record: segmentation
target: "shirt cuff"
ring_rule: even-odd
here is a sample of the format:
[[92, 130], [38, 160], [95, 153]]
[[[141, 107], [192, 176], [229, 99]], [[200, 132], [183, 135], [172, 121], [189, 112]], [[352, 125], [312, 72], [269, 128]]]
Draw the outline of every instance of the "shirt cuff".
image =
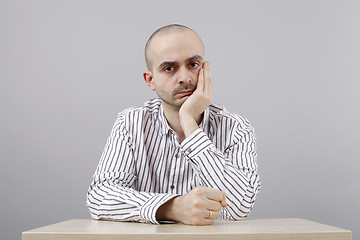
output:
[[154, 194], [140, 209], [140, 217], [146, 221], [155, 224], [159, 224], [159, 223], [156, 219], [156, 213], [158, 209], [160, 206], [178, 195], [174, 194]]
[[203, 131], [203, 130], [199, 128], [199, 129], [196, 130], [181, 143], [181, 148], [183, 152], [188, 158], [192, 160], [195, 156], [199, 154], [205, 150], [213, 144], [212, 142], [208, 137]]

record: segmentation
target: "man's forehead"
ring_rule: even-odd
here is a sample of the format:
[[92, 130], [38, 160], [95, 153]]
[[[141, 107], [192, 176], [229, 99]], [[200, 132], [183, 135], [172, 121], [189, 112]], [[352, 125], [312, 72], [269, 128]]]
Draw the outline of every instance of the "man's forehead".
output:
[[165, 56], [157, 58], [158, 61], [161, 62], [178, 62], [176, 63], [184, 62], [188, 62], [194, 60], [202, 61], [203, 60], [203, 56], [202, 58], [201, 54], [198, 54], [194, 53], [196, 54], [192, 54], [186, 55], [182, 54], [181, 56]]
[[175, 61], [177, 62], [182, 61], [186, 61], [192, 58], [195, 59], [203, 58], [204, 50], [202, 42], [200, 38], [194, 33], [186, 34], [175, 34], [160, 36], [155, 39], [151, 45], [151, 54], [154, 62], [160, 63], [166, 61]]

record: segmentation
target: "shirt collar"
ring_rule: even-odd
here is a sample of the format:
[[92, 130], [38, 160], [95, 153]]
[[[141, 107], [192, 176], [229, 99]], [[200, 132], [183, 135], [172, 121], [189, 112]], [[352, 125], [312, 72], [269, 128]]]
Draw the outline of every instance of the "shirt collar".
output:
[[[162, 134], [166, 134], [171, 130], [172, 130], [167, 121], [164, 113], [162, 104], [160, 104], [159, 111], [158, 110], [155, 117], [156, 123], [155, 125], [159, 128], [158, 129]], [[209, 118], [209, 111], [210, 113], [209, 107], [207, 107], [204, 112], [204, 116], [199, 126], [202, 130], [205, 130], [206, 125], [208, 124]]]

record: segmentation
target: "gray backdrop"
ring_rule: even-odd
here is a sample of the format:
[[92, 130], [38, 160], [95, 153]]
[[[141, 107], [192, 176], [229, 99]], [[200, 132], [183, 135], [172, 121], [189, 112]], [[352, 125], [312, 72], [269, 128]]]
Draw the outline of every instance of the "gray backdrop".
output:
[[159, 27], [171, 23], [181, 23], [194, 28], [203, 38], [213, 77], [214, 91], [214, 102], [220, 103], [250, 120], [256, 130], [262, 190], [250, 218], [299, 217], [352, 230], [354, 239], [360, 238], [359, 225], [359, 157], [360, 113], [359, 109], [360, 71], [360, 1], [228, 1], [157, 1], [19, 0], [0, 0], [0, 112], [1, 170], [0, 239], [20, 239], [22, 231], [73, 218], [90, 218], [85, 203], [87, 189], [117, 114], [126, 107], [139, 106], [154, 95], [142, 79], [142, 73], [145, 68], [143, 53], [144, 44], [151, 33]]

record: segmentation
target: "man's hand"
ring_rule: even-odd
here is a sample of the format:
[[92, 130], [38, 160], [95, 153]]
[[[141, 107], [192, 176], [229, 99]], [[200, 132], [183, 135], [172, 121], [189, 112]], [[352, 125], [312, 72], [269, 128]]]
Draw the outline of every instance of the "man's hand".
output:
[[212, 99], [212, 86], [211, 75], [209, 67], [209, 64], [206, 60], [203, 64], [203, 68], [199, 70], [199, 74], [198, 79], [197, 88], [189, 98], [184, 102], [179, 111], [180, 122], [184, 132], [185, 138], [187, 137], [199, 127], [198, 124], [200, 122], [202, 114], [205, 110], [211, 103]]
[[157, 220], [174, 220], [185, 224], [192, 225], [209, 225], [213, 224], [215, 220], [219, 217], [221, 208], [227, 206], [225, 202], [226, 196], [225, 192], [218, 190], [213, 188], [200, 186], [195, 188], [187, 194], [180, 196], [176, 197], [164, 204], [158, 209], [157, 214]]

